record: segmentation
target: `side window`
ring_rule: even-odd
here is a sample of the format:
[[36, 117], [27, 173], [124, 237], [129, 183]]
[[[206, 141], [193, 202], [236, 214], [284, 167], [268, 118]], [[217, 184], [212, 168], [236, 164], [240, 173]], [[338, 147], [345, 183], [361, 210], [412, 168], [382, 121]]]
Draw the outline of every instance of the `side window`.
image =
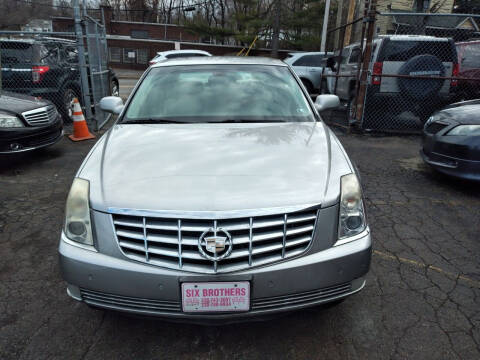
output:
[[306, 56], [302, 56], [293, 63], [293, 66], [307, 66], [307, 62], [306, 57], [308, 56], [304, 55]]
[[360, 49], [359, 47], [354, 47], [356, 48], [353, 48], [348, 62], [350, 63], [348, 64], [354, 64], [358, 63], [361, 53]]
[[472, 68], [480, 68], [480, 44], [471, 44], [466, 46], [461, 60], [461, 64], [463, 67]]
[[70, 63], [78, 63], [78, 52], [76, 48], [74, 47], [66, 47], [65, 50], [66, 61]]
[[40, 59], [41, 63], [57, 63], [59, 60], [60, 51], [58, 46], [56, 45], [48, 45], [46, 46], [41, 48], [40, 53]]

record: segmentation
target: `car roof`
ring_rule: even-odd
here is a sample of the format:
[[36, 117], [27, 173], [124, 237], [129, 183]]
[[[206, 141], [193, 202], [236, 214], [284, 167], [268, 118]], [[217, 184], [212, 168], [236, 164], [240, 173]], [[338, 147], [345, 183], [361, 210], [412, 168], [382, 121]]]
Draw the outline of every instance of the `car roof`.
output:
[[331, 55], [334, 53], [332, 52], [325, 52], [321, 51], [323, 52], [291, 52], [287, 54], [290, 56], [295, 56], [312, 55], [322, 55], [326, 56]]
[[202, 57], [180, 58], [170, 59], [169, 61], [158, 63], [152, 66], [152, 68], [168, 66], [189, 65], [260, 65], [281, 66], [286, 67], [287, 65], [281, 60], [264, 57], [234, 56], [213, 56], [211, 57]]
[[193, 49], [189, 50], [190, 49], [185, 49], [183, 50], [172, 50], [160, 52], [157, 52], [157, 55], [161, 55], [165, 56], [173, 54], [189, 53], [202, 54], [211, 54], [206, 51], [202, 50], [197, 50]]

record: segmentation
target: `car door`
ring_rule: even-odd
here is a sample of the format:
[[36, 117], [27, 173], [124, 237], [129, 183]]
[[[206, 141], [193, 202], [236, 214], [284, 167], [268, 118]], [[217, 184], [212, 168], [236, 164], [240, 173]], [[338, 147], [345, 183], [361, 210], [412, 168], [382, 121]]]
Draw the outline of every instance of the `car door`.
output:
[[358, 63], [361, 57], [361, 51], [359, 46], [354, 46], [356, 47], [353, 47], [348, 60], [348, 74], [351, 76], [350, 81], [353, 79], [356, 79], [357, 74], [358, 70]]
[[340, 76], [337, 81], [337, 90], [336, 92], [339, 97], [344, 100], [349, 100], [349, 71], [347, 62], [350, 56], [351, 51], [352, 47], [347, 47], [342, 50], [340, 62], [339, 67], [339, 74]]
[[294, 61], [293, 61], [292, 65], [291, 65], [295, 73], [301, 78], [307, 77], [308, 72], [307, 69], [307, 55], [301, 55]]
[[320, 88], [320, 84], [322, 73], [322, 61], [324, 56], [322, 55], [307, 55], [306, 57], [305, 55], [306, 65], [306, 72], [307, 70], [309, 80], [312, 82], [313, 86], [316, 90]]

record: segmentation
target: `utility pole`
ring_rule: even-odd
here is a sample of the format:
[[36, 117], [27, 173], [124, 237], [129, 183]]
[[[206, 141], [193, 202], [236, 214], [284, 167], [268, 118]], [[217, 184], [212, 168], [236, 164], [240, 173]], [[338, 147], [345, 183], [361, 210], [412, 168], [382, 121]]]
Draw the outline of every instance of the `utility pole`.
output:
[[325, 52], [327, 31], [329, 19], [330, 5], [330, 0], [326, 0], [324, 16], [322, 29], [322, 33], [320, 50], [321, 52]]
[[358, 123], [362, 123], [361, 122], [363, 116], [364, 108], [365, 98], [367, 94], [367, 89], [368, 71], [370, 66], [370, 62], [373, 49], [373, 40], [375, 32], [376, 20], [376, 12], [377, 0], [371, 0], [369, 4], [368, 12], [366, 20], [367, 22], [367, 35], [365, 49], [363, 57], [363, 61], [360, 76], [358, 95], [356, 99], [356, 110], [355, 117]]
[[[350, 0], [348, 11], [347, 21], [346, 22], [347, 24], [353, 22], [355, 11], [356, 4], [356, 0]], [[351, 38], [352, 29], [353, 25], [350, 25], [346, 27], [344, 41], [344, 46], [348, 46], [350, 44]]]
[[281, 4], [281, 0], [275, 0], [274, 9], [273, 29], [272, 38], [271, 48], [272, 48], [271, 54], [273, 58], [278, 58], [279, 43], [280, 31], [280, 26]]
[[92, 114], [91, 107], [89, 86], [88, 81], [87, 69], [84, 46], [84, 39], [82, 27], [82, 21], [79, 0], [73, 0], [74, 21], [77, 44], [80, 76], [82, 88], [82, 94], [83, 104], [85, 108], [85, 112], [86, 116], [88, 122], [92, 121]]

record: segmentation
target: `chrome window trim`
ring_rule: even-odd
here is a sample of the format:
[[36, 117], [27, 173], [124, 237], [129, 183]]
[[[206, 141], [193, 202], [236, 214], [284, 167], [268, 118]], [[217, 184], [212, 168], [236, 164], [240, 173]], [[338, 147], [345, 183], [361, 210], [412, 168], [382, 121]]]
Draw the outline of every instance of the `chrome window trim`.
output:
[[131, 209], [112, 207], [107, 207], [107, 213], [118, 215], [128, 215], [144, 217], [182, 218], [206, 220], [213, 219], [219, 219], [241, 218], [261, 216], [275, 215], [300, 211], [306, 211], [310, 210], [321, 209], [321, 204], [315, 203], [313, 204], [309, 204], [293, 206], [238, 210], [212, 211], [196, 211], [174, 210], [153, 210]]

